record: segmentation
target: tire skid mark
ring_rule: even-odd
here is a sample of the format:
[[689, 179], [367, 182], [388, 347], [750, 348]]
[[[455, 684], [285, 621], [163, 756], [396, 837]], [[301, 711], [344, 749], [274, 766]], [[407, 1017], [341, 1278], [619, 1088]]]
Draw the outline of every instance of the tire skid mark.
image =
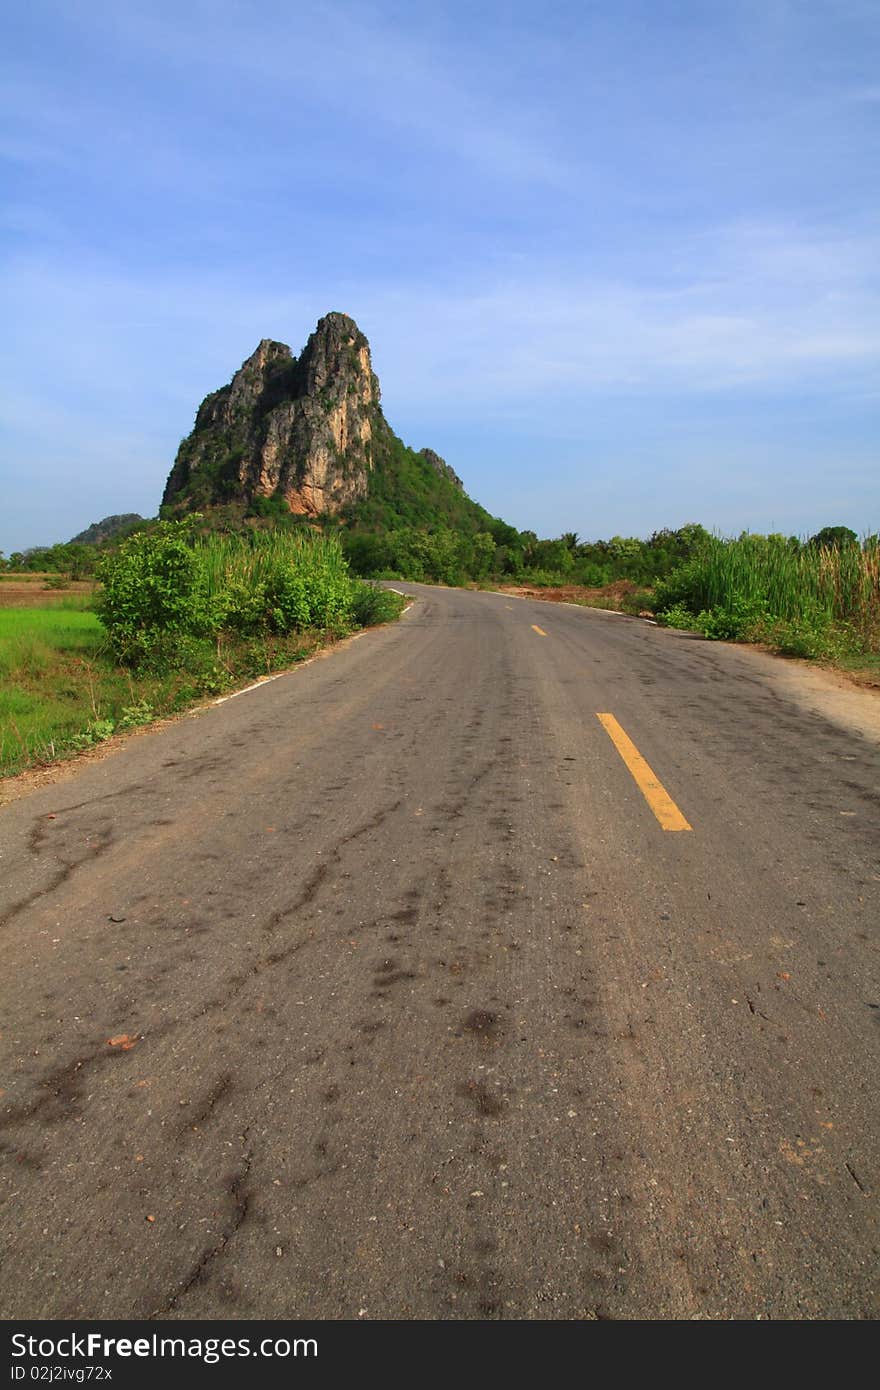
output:
[[[232, 1200], [232, 1210], [230, 1219], [217, 1241], [205, 1249], [190, 1271], [163, 1303], [148, 1314], [148, 1320], [155, 1320], [166, 1316], [174, 1311], [181, 1300], [195, 1287], [204, 1282], [209, 1275], [212, 1265], [224, 1252], [247, 1220], [250, 1210], [251, 1194], [247, 1185], [253, 1161], [253, 1147], [246, 1147], [240, 1169], [227, 1180], [227, 1191]], [[250, 1130], [246, 1129], [241, 1137], [245, 1147], [249, 1144]]]
[[[0, 1130], [13, 1129], [40, 1115], [56, 1102], [61, 1113], [47, 1119], [47, 1123], [72, 1117], [82, 1096], [82, 1080], [95, 1069], [109, 1062], [120, 1062], [132, 1055], [130, 1051], [108, 1046], [107, 1040], [103, 1040], [94, 1049], [46, 1072], [42, 1078], [34, 1083], [38, 1093], [34, 1100], [8, 1107], [0, 1118]], [[172, 1030], [174, 1024], [167, 1024], [150, 1030], [151, 1041]]]
[[[206, 1248], [164, 1301], [145, 1316], [150, 1320], [167, 1317], [191, 1290], [206, 1281], [214, 1261], [224, 1253], [250, 1215], [252, 1195], [247, 1186], [255, 1160], [255, 1146], [249, 1143], [251, 1132], [262, 1109], [258, 1098], [271, 1093], [278, 1078], [287, 1073], [291, 1065], [290, 1058], [285, 1058], [282, 1064], [261, 1078], [257, 1084], [245, 1089], [243, 1111], [237, 1117], [241, 1142], [245, 1147], [240, 1170], [227, 1180], [227, 1192], [232, 1197], [233, 1205], [230, 1221], [218, 1240]], [[226, 1098], [236, 1087], [231, 1073], [225, 1073], [218, 1078], [195, 1117], [200, 1123], [212, 1115], [218, 1103]], [[324, 1060], [325, 1050], [319, 1049], [304, 1059], [304, 1065], [318, 1065]], [[186, 1129], [194, 1129], [195, 1125], [192, 1121], [178, 1132], [178, 1142], [186, 1137]], [[317, 1179], [329, 1175], [328, 1171], [314, 1174]], [[183, 1162], [183, 1156], [179, 1151], [174, 1163]], [[294, 1186], [306, 1186], [311, 1179]]]
[[216, 1108], [228, 1095], [234, 1088], [233, 1078], [231, 1073], [227, 1071], [220, 1076], [200, 1104], [194, 1114], [188, 1116], [184, 1122], [179, 1126], [177, 1134], [178, 1139], [188, 1136], [197, 1131], [213, 1114]]
[[[455, 1084], [454, 1095], [468, 1103], [471, 1114], [469, 1152], [484, 1169], [485, 1177], [464, 1203], [462, 1235], [468, 1232], [455, 1266], [450, 1272], [452, 1287], [446, 1291], [447, 1307], [454, 1306], [461, 1295], [471, 1307], [466, 1316], [497, 1320], [505, 1317], [505, 1276], [495, 1258], [499, 1251], [496, 1171], [503, 1161], [503, 1154], [489, 1136], [500, 1142], [509, 1099], [504, 1089], [488, 1084], [485, 1079], [471, 1077]], [[502, 1015], [494, 1009], [479, 1007], [470, 1010], [460, 1022], [456, 1035], [471, 1037], [471, 1056], [475, 1064], [486, 1048], [505, 1046], [507, 1031]]]
[[[103, 1041], [94, 1051], [77, 1057], [60, 1067], [55, 1067], [36, 1083], [40, 1093], [33, 1100], [8, 1108], [0, 1121], [0, 1127], [12, 1129], [39, 1115], [56, 1100], [66, 1107], [59, 1119], [67, 1118], [75, 1112], [76, 1104], [81, 1097], [81, 1081], [89, 1071], [120, 1055], [108, 1049]], [[394, 803], [376, 813], [365, 823], [339, 840], [330, 852], [330, 857], [311, 875], [304, 888], [290, 906], [271, 915], [269, 929], [277, 929], [284, 920], [311, 902], [333, 867], [341, 862], [342, 852], [351, 843], [376, 828], [403, 803], [399, 797]], [[246, 972], [233, 975], [225, 983], [221, 991], [197, 1010], [193, 1017], [204, 1018], [227, 1006], [255, 978], [265, 971], [285, 962], [315, 939], [315, 932], [310, 928], [307, 933], [283, 948], [258, 957]], [[186, 1025], [192, 1018], [185, 1016], [149, 1030], [151, 1042]], [[59, 881], [63, 881], [83, 859], [65, 868]], [[101, 854], [113, 841], [109, 831], [108, 840], [96, 851]], [[37, 897], [51, 889], [41, 889]]]
[[[398, 798], [394, 803], [376, 813], [365, 823], [339, 840], [329, 853], [329, 857], [311, 874], [304, 887], [291, 904], [272, 913], [264, 930], [268, 932], [275, 931], [290, 917], [312, 902], [332, 870], [341, 862], [343, 850], [354, 841], [378, 827], [401, 806], [403, 798]], [[220, 993], [198, 1010], [197, 1017], [204, 1017], [226, 1006], [255, 978], [266, 970], [283, 963], [312, 942], [317, 934], [311, 927], [306, 933], [285, 947], [276, 949], [257, 958], [245, 972], [234, 975], [227, 980]]]
[[333, 869], [341, 863], [342, 853], [346, 847], [364, 835], [380, 827], [402, 804], [402, 798], [398, 798], [395, 802], [377, 812], [365, 823], [339, 840], [330, 850], [327, 858], [313, 870], [297, 897], [284, 908], [276, 909], [270, 916], [264, 930], [273, 931], [286, 919], [313, 902]]
[[[55, 813], [58, 816], [74, 811], [86, 808], [90, 809], [106, 801], [130, 796], [136, 793], [143, 793], [150, 790], [139, 783], [134, 783], [126, 786], [118, 791], [106, 793], [71, 805], [59, 807]], [[39, 816], [38, 821], [42, 821], [45, 817]]]
[[[79, 867], [87, 863], [94, 863], [112, 847], [115, 838], [112, 826], [107, 826], [102, 830], [95, 832], [96, 843], [87, 845], [87, 851], [78, 858], [62, 860], [61, 866], [50, 878], [48, 882], [25, 897], [12, 904], [0, 917], [0, 928], [8, 925], [20, 914], [42, 898], [47, 896], [63, 885]], [[29, 845], [33, 854], [39, 854], [42, 848], [37, 826], [30, 832]]]

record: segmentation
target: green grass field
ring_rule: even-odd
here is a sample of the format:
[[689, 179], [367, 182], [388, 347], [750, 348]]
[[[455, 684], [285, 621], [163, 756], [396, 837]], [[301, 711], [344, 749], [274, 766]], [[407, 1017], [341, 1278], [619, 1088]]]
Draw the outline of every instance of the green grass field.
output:
[[94, 746], [113, 734], [187, 707], [199, 699], [271, 670], [293, 664], [316, 648], [318, 638], [308, 633], [261, 643], [219, 643], [210, 670], [181, 670], [161, 675], [136, 675], [116, 663], [109, 650], [106, 633], [94, 612], [56, 606], [42, 608], [0, 609], [0, 776], [8, 776]]
[[106, 637], [96, 615], [77, 606], [57, 605], [45, 608], [0, 608], [0, 773], [14, 771], [32, 761], [50, 758], [86, 728], [90, 720], [97, 719], [98, 693], [104, 671], [99, 658]]
[[[89, 604], [88, 594], [48, 600], [45, 607], [0, 607], [0, 778], [92, 747], [111, 735], [183, 709], [208, 696], [215, 695], [270, 672], [294, 665], [326, 642], [326, 635], [316, 631], [258, 635], [222, 634], [204, 644], [190, 663], [162, 673], [134, 672], [118, 663], [111, 650], [106, 631]], [[390, 610], [382, 593], [378, 611], [372, 613], [370, 603], [362, 604], [361, 623], [388, 621]]]

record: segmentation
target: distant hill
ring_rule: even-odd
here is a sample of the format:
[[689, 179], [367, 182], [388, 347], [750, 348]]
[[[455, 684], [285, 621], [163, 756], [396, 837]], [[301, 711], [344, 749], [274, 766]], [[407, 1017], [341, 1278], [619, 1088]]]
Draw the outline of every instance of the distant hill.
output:
[[100, 521], [93, 523], [83, 531], [71, 538], [69, 544], [85, 544], [98, 545], [123, 533], [145, 520], [138, 514], [130, 513], [109, 516]]
[[375, 530], [404, 525], [423, 527], [442, 525], [472, 532], [485, 530], [492, 517], [465, 494], [460, 478], [433, 450], [413, 451], [396, 436], [382, 413], [379, 382], [372, 370], [369, 343], [352, 318], [332, 312], [321, 319], [298, 359], [286, 344], [265, 338], [226, 386], [208, 395], [199, 408], [192, 433], [182, 441], [163, 496], [163, 515], [220, 508], [261, 516], [298, 515], [317, 518], [341, 516], [350, 523]]

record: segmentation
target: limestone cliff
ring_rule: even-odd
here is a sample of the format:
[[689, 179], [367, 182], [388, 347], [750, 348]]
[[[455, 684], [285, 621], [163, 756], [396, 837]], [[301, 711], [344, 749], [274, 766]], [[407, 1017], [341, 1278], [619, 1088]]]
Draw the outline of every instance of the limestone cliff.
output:
[[284, 343], [264, 339], [227, 386], [207, 396], [199, 409], [193, 432], [182, 442], [163, 497], [163, 505], [190, 510], [224, 502], [262, 498], [284, 499], [291, 512], [312, 515], [335, 512], [367, 496], [373, 461], [373, 439], [376, 426], [387, 428], [381, 416], [378, 381], [372, 371], [369, 344], [352, 319], [339, 312], [322, 317], [298, 359]]

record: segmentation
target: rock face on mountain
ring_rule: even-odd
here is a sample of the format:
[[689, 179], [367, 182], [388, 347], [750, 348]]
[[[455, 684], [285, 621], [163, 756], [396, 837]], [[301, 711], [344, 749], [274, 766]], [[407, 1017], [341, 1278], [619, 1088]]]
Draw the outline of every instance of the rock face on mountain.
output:
[[349, 316], [332, 312], [321, 319], [298, 359], [284, 343], [264, 339], [227, 386], [207, 396], [199, 409], [193, 432], [182, 442], [163, 496], [163, 505], [183, 510], [238, 500], [283, 499], [291, 512], [310, 515], [331, 514], [366, 497], [374, 461], [374, 435], [388, 431], [379, 406], [379, 384], [372, 370], [368, 341]]

